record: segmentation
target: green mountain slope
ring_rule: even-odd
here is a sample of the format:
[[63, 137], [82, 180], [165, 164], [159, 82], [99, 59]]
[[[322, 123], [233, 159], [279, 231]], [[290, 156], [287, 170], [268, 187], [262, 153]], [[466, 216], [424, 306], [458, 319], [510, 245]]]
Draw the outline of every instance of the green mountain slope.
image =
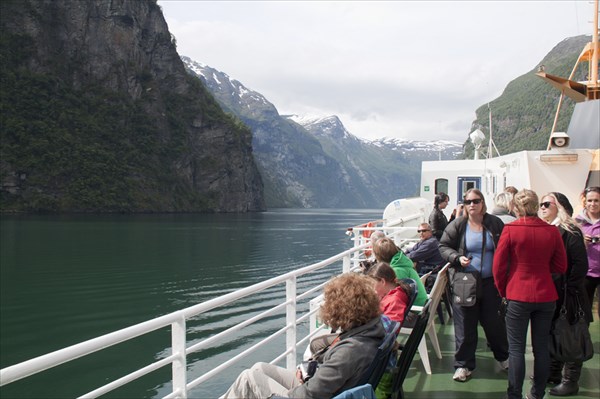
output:
[[[490, 102], [492, 113], [493, 140], [501, 154], [524, 150], [542, 150], [546, 149], [560, 96], [560, 92], [534, 74], [539, 70], [537, 65], [534, 69], [510, 82], [500, 97]], [[553, 48], [540, 63], [547, 73], [568, 78], [579, 55], [585, 44], [590, 41], [590, 37], [583, 35], [566, 39]], [[471, 131], [478, 129], [482, 130], [487, 137], [481, 148], [487, 148], [489, 137], [489, 122], [488, 105], [484, 104], [476, 110], [476, 119], [472, 125]], [[566, 131], [570, 117], [575, 103], [566, 96], [561, 109], [556, 131]], [[587, 66], [583, 66], [576, 71], [574, 80], [583, 80], [587, 74]], [[473, 146], [469, 143], [466, 147], [465, 157], [470, 158], [473, 153]]]

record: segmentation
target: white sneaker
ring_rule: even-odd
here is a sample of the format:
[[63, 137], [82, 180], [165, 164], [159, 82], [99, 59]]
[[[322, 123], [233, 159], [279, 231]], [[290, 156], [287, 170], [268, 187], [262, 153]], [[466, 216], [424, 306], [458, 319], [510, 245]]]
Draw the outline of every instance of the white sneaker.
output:
[[500, 361], [498, 362], [502, 370], [508, 370], [509, 368], [509, 360], [507, 359], [508, 360]]
[[469, 369], [465, 368], [457, 368], [454, 374], [453, 378], [454, 380], [460, 382], [464, 382], [468, 380], [471, 375], [471, 371]]

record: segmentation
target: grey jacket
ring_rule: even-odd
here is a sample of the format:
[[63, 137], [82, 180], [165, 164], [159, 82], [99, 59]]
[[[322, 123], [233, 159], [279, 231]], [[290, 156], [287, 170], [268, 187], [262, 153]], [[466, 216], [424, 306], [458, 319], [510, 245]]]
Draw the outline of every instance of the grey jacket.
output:
[[346, 389], [353, 388], [357, 384], [371, 364], [377, 352], [378, 347], [382, 342], [385, 335], [385, 331], [380, 316], [363, 325], [340, 334], [340, 341], [328, 350], [325, 354], [323, 360], [313, 377], [303, 384], [291, 389], [288, 393], [289, 398], [323, 399], [331, 398]]

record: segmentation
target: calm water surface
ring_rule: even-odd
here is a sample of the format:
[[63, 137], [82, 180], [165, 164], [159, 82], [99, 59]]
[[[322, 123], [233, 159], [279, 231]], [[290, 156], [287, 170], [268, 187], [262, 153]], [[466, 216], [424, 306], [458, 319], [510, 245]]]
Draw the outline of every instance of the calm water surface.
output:
[[[381, 217], [381, 210], [276, 210], [258, 214], [194, 215], [23, 216], [2, 216], [0, 220], [0, 367], [4, 367], [216, 297], [231, 291], [324, 259], [350, 247], [352, 243], [344, 233], [346, 228]], [[0, 398], [58, 398], [75, 397], [168, 354], [169, 331], [159, 331], [46, 372], [32, 378], [0, 388]], [[202, 315], [188, 324], [188, 336], [191, 341], [204, 338], [243, 320], [252, 314], [273, 305], [280, 293], [274, 291], [258, 298], [251, 298], [211, 314]], [[274, 331], [276, 327], [266, 322], [262, 327], [249, 326], [237, 341], [217, 345], [188, 359], [191, 379], [233, 356], [258, 337]], [[170, 391], [170, 368], [166, 367], [105, 397], [113, 398], [144, 397], [161, 397]], [[210, 398], [222, 393], [245, 365], [230, 368], [229, 375], [214, 378], [193, 392], [193, 398]], [[332, 272], [324, 271], [314, 277], [315, 281], [328, 279]], [[260, 359], [250, 357], [248, 363]]]

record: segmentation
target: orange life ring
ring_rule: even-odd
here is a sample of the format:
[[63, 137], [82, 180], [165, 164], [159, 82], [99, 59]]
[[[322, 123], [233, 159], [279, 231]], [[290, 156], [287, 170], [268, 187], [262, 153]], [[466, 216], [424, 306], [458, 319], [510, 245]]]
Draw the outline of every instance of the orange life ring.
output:
[[[362, 235], [365, 239], [369, 239], [373, 232], [372, 230], [364, 230], [362, 231]], [[370, 258], [372, 254], [372, 253], [371, 249], [365, 249], [364, 252], [366, 258]], [[371, 228], [374, 226], [372, 222], [369, 222], [365, 225], [363, 225], [364, 227]]]
[[[365, 238], [369, 239], [373, 232], [372, 230], [363, 230], [362, 234], [364, 238]], [[366, 225], [362, 225], [367, 228], [371, 228], [374, 226], [372, 222], [368, 222]]]

